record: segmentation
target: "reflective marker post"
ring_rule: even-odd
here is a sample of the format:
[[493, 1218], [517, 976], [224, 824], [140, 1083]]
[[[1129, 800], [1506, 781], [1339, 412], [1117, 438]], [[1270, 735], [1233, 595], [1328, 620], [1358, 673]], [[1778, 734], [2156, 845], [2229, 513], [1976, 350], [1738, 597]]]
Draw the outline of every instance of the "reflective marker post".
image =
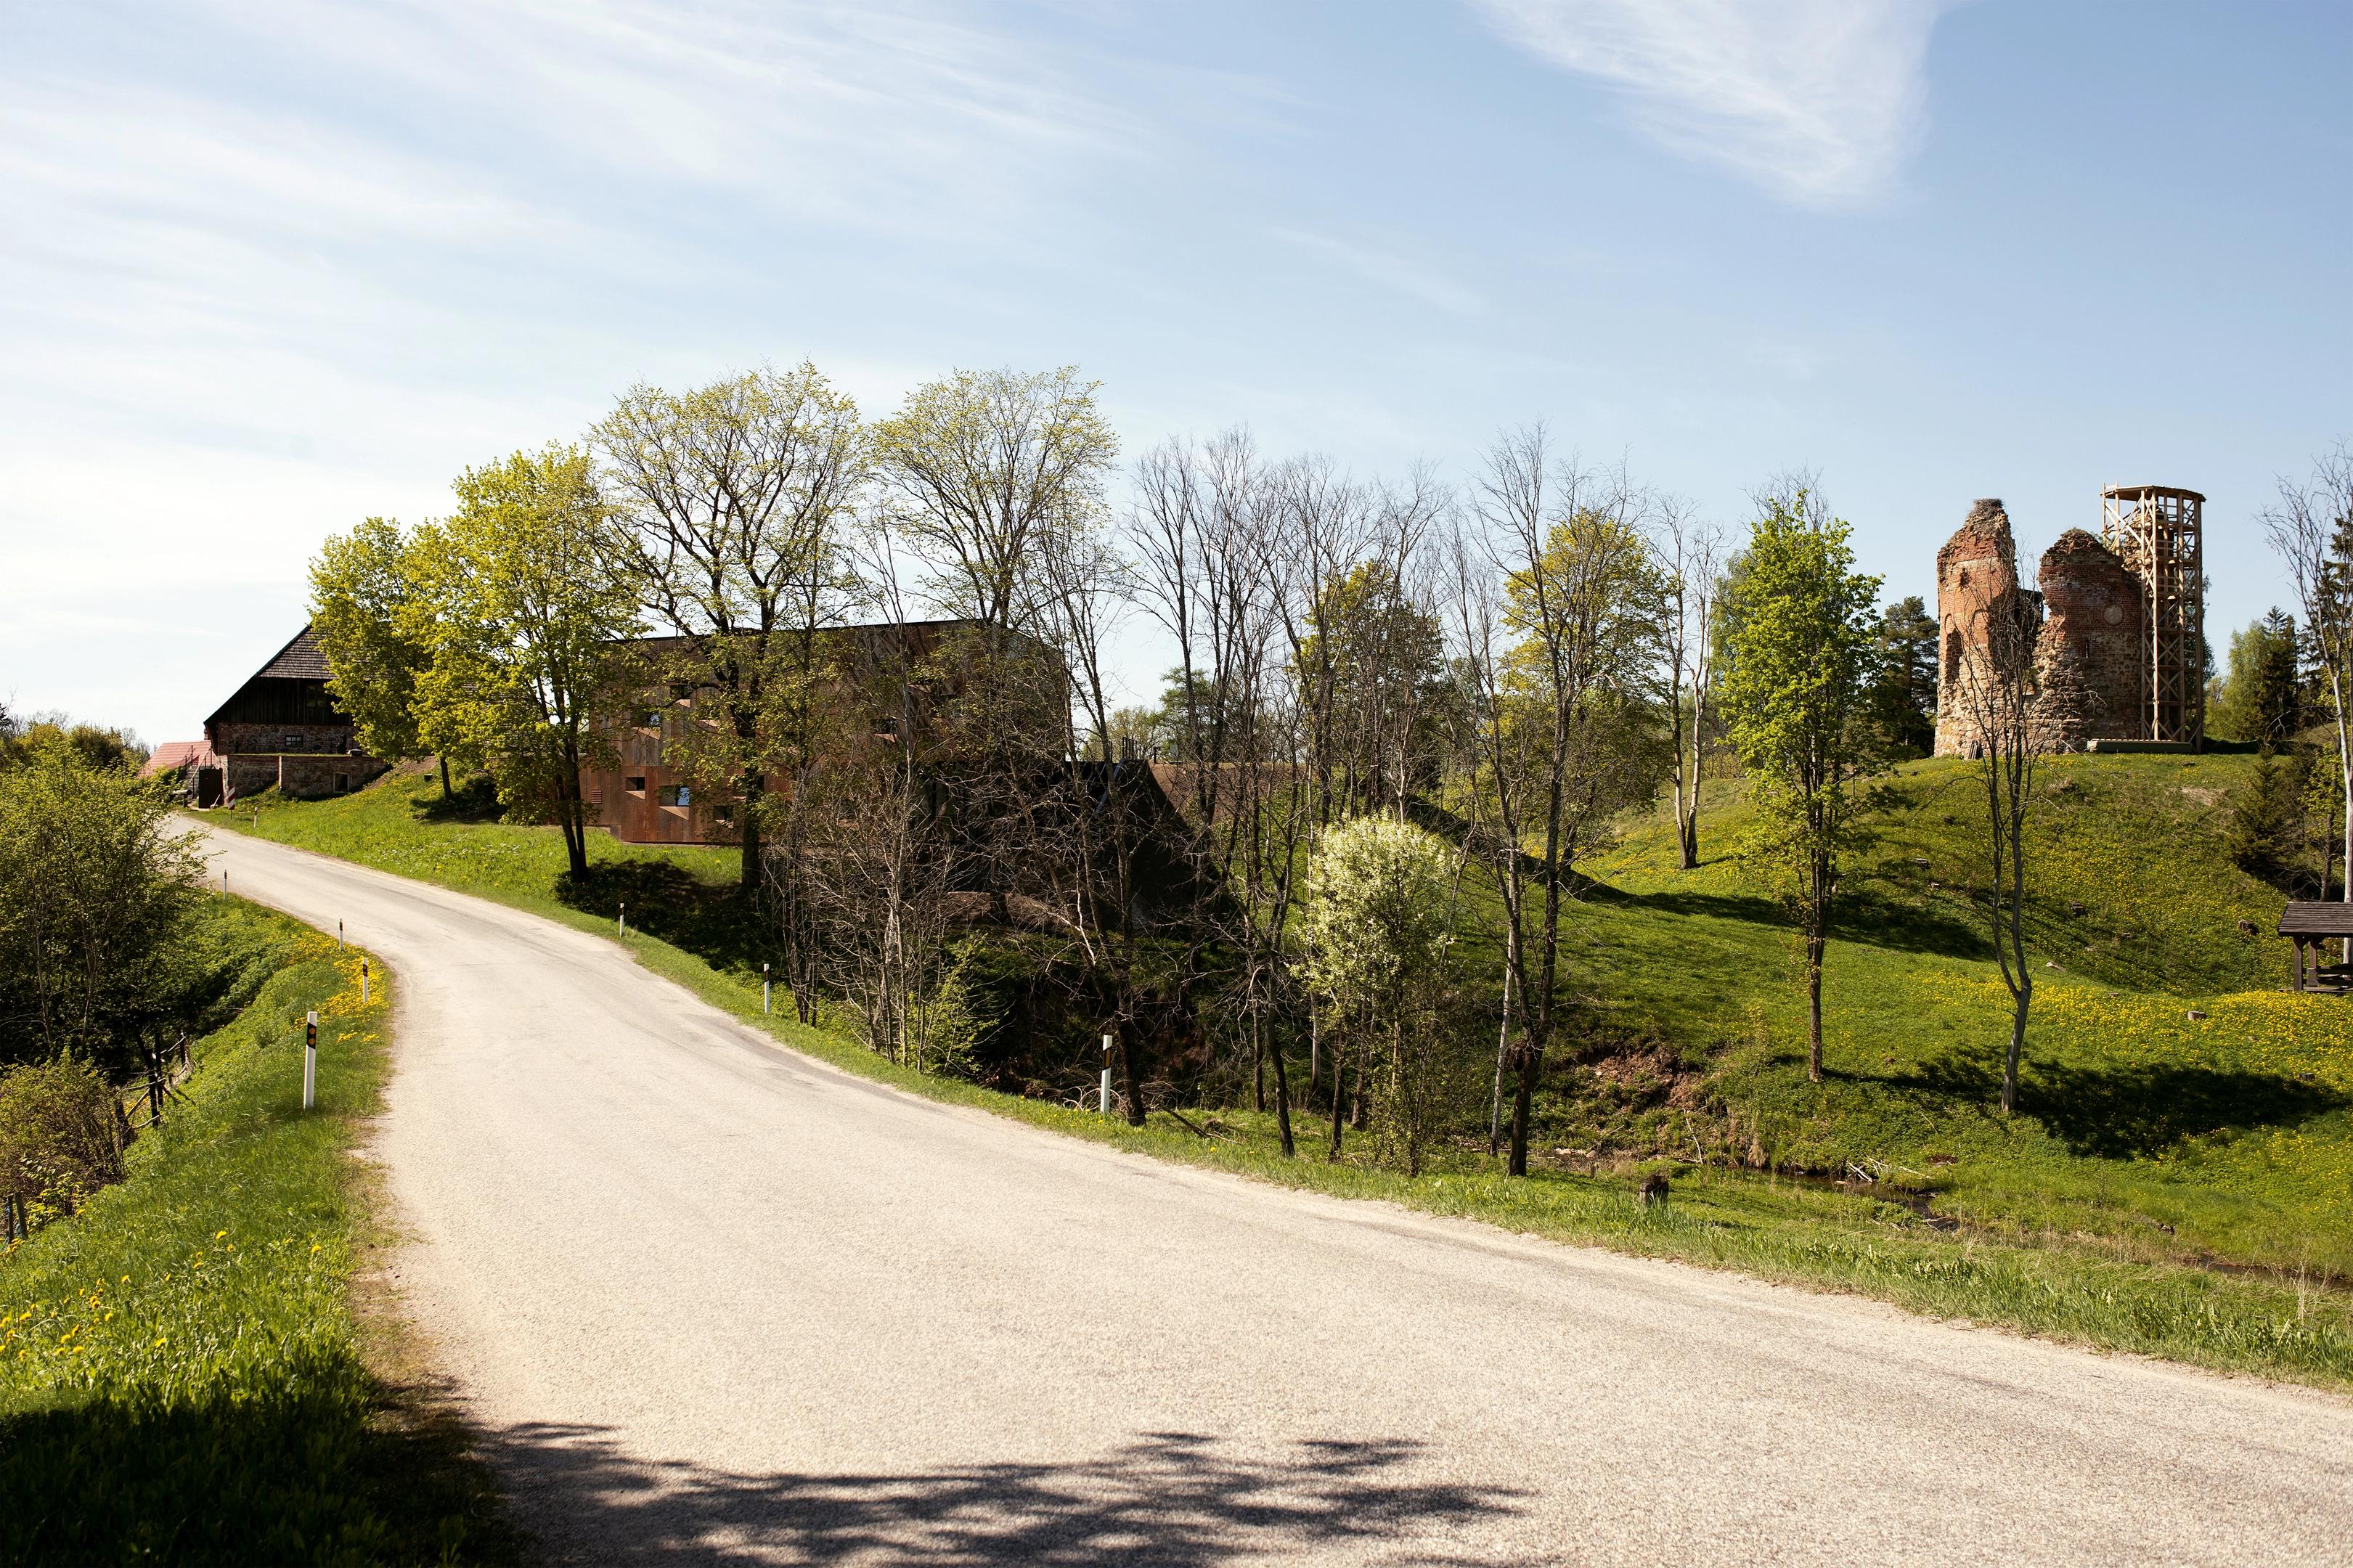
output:
[[361, 972], [360, 1001], [364, 1006], [367, 1002], [369, 984], [369, 962], [364, 958]]
[[1104, 1064], [1101, 1072], [1099, 1096], [1099, 1114], [1109, 1115], [1112, 1083], [1111, 1054], [1113, 1049], [1113, 1037], [1108, 1033], [1103, 1036], [1103, 1048]]
[[626, 901], [619, 904], [617, 915], [617, 936], [626, 938]]
[[764, 1016], [771, 1012], [770, 999], [770, 987], [769, 964], [764, 961], [763, 967], [763, 1008]]
[[339, 952], [343, 951], [345, 945], [344, 937], [344, 922], [339, 919], [338, 925], [337, 943]]
[[315, 1102], [315, 1075], [318, 1031], [318, 1013], [312, 1009], [307, 1014], [302, 1091], [302, 1105], [305, 1110], [313, 1109]]

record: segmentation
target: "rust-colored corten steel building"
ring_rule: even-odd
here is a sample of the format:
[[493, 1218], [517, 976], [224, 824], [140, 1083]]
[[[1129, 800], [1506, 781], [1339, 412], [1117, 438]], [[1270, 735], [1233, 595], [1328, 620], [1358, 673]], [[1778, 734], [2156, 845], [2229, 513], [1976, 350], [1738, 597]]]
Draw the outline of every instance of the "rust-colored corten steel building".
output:
[[2158, 486], [2115, 486], [2104, 490], [2102, 536], [2076, 528], [2063, 533], [2040, 560], [2037, 593], [2021, 585], [2010, 520], [2000, 500], [1979, 500], [1937, 555], [1940, 645], [1936, 755], [1976, 756], [1983, 743], [1961, 698], [1965, 674], [1993, 657], [1991, 627], [2021, 612], [2031, 630], [2038, 674], [2034, 720], [2045, 744], [2059, 752], [2122, 745], [2150, 749], [2195, 749], [2203, 743], [2202, 616], [2200, 526], [2203, 498], [2195, 492]]
[[[699, 715], [691, 682], [661, 682], [655, 672], [687, 651], [683, 638], [659, 637], [637, 642], [649, 670], [649, 683], [626, 722], [606, 735], [616, 765], [584, 767], [580, 785], [595, 823], [623, 841], [636, 843], [712, 844], [735, 840], [733, 801], [700, 797], [683, 769], [671, 765], [691, 725], [712, 721]], [[940, 668], [957, 633], [979, 631], [981, 624], [965, 619], [835, 626], [820, 634], [827, 665], [836, 672], [828, 704], [883, 744], [902, 743], [906, 729], [920, 748], [935, 731], [932, 718], [939, 705], [954, 700], [960, 687], [953, 670]], [[781, 794], [787, 782], [772, 776], [766, 787]]]
[[[290, 797], [314, 798], [349, 793], [385, 772], [386, 764], [357, 749], [354, 723], [336, 705], [327, 688], [330, 669], [308, 624], [205, 721], [205, 755], [192, 755], [191, 797], [205, 805], [274, 787]], [[205, 776], [210, 768], [220, 771], [216, 781]]]

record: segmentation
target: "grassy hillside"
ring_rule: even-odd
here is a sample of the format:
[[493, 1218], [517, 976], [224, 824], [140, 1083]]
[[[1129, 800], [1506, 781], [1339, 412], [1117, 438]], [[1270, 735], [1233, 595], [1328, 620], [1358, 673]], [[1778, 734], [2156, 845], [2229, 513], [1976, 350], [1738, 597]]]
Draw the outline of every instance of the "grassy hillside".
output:
[[[1569, 984], [1580, 999], [1575, 1038], [1544, 1099], [1540, 1167], [1529, 1182], [1504, 1182], [1480, 1148], [1459, 1145], [1418, 1184], [1347, 1160], [1280, 1159], [1270, 1118], [1220, 1107], [1194, 1133], [1158, 1115], [1146, 1131], [890, 1067], [839, 1037], [758, 1015], [756, 978], [719, 937], [732, 851], [623, 846], [596, 835], [592, 887], [559, 889], [561, 846], [553, 831], [452, 817], [425, 776], [400, 776], [337, 802], [267, 804], [236, 826], [609, 931], [616, 892], [631, 889], [632, 946], [644, 963], [802, 1050], [917, 1091], [1145, 1152], [1348, 1195], [1374, 1196], [1570, 1240], [1868, 1292], [1909, 1307], [2200, 1363], [2353, 1387], [2353, 1005], [2277, 992], [2276, 895], [2231, 868], [2219, 848], [2223, 795], [2246, 765], [2239, 759], [2126, 757], [2054, 763], [2038, 837], [2037, 1004], [2023, 1113], [2005, 1121], [1992, 1100], [2008, 1007], [1973, 901], [1969, 777], [1949, 763], [1914, 765], [1894, 779], [1885, 839], [1854, 885], [1853, 915], [1831, 957], [1829, 1083], [1803, 1079], [1801, 995], [1788, 932], [1724, 855], [1742, 820], [1737, 790], [1713, 789], [1701, 870], [1676, 872], [1665, 826], [1641, 822], [1596, 869], [1605, 882], [1574, 910]], [[1636, 1163], [1682, 1157], [1666, 1211], [1639, 1209], [1628, 1194]], [[1493, 983], [1495, 944], [1473, 933], [1462, 952], [1472, 986]]]
[[[374, 1112], [384, 1068], [385, 972], [364, 1006], [358, 999], [359, 954], [270, 912], [245, 905], [239, 920], [257, 965], [274, 972], [237, 1019], [197, 1044], [190, 1099], [130, 1147], [128, 1179], [7, 1251], [0, 1264], [0, 1560], [15, 1563], [399, 1563], [503, 1557], [485, 1482], [463, 1458], [454, 1425], [427, 1418], [369, 1371], [348, 1285], [355, 1262], [377, 1238], [350, 1155], [361, 1119]], [[302, 1016], [315, 1006], [322, 1016], [317, 1110], [300, 1109]]]
[[2283, 899], [2232, 866], [2221, 844], [2229, 792], [2250, 765], [2244, 758], [2126, 756], [2053, 760], [2038, 803], [2031, 852], [2034, 999], [2020, 1116], [2005, 1121], [1994, 1109], [2010, 1002], [1992, 962], [1984, 868], [1972, 836], [1984, 808], [1965, 764], [1914, 763], [1892, 780], [1882, 839], [1860, 870], [1826, 975], [1828, 1083], [1809, 1085], [1802, 1075], [1803, 1005], [1790, 936], [1726, 853], [1746, 822], [1736, 793], [1722, 791], [1706, 823], [1706, 865], [1679, 873], [1665, 827], [1643, 826], [1595, 868], [1608, 884], [1579, 910], [1574, 984], [1588, 994], [1577, 1067], [1565, 1080], [1554, 1123], [1577, 1146], [1686, 1148], [1749, 1166], [1845, 1175], [1857, 1167], [1970, 1226], [2006, 1235], [2092, 1237], [2126, 1255], [2224, 1260], [2346, 1277], [2353, 1266], [2353, 1007], [2337, 999], [2284, 994], [2285, 945], [2273, 935]]

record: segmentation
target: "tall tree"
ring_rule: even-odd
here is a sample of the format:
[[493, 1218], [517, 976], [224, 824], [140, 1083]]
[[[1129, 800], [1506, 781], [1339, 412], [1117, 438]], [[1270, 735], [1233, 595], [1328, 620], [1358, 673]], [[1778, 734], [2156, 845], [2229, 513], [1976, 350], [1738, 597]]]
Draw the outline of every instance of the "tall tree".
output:
[[1454, 596], [1463, 638], [1458, 656], [1497, 830], [1493, 846], [1507, 924], [1505, 959], [1515, 980], [1519, 1029], [1513, 1035], [1516, 1076], [1507, 1171], [1525, 1176], [1534, 1095], [1559, 1016], [1560, 931], [1564, 902], [1573, 895], [1576, 861], [1615, 800], [1635, 786], [1618, 750], [1629, 733], [1628, 693], [1649, 682], [1657, 647], [1662, 588], [1652, 556], [1632, 520], [1633, 497], [1622, 476], [1600, 476], [1550, 458], [1543, 427], [1535, 426], [1502, 437], [1491, 450], [1473, 498], [1479, 531], [1459, 537], [1452, 551]]
[[1936, 704], [1938, 626], [1919, 595], [1911, 595], [1885, 606], [1880, 616], [1877, 656], [1881, 673], [1876, 690], [1880, 725], [1889, 745], [1897, 751], [1924, 755], [1934, 750]]
[[786, 373], [765, 369], [681, 394], [639, 384], [591, 433], [622, 528], [614, 531], [615, 556], [649, 619], [681, 644], [661, 676], [715, 722], [682, 726], [678, 738], [681, 767], [723, 779], [733, 798], [741, 853], [740, 885], [748, 895], [761, 887], [764, 804], [769, 774], [778, 762], [775, 687], [781, 671], [807, 670], [838, 597], [842, 535], [866, 486], [868, 442], [856, 405], [806, 362]]
[[1974, 764], [1987, 811], [1979, 840], [1988, 870], [1992, 935], [2002, 979], [2012, 999], [2012, 1016], [2000, 1092], [2000, 1109], [2006, 1116], [2016, 1109], [2021, 1065], [2034, 989], [2025, 945], [2025, 904], [2028, 881], [2029, 821], [2034, 805], [2037, 765], [2048, 744], [2034, 714], [2038, 688], [2035, 651], [2041, 615], [2026, 594], [2014, 590], [1986, 608], [1984, 658], [1962, 660], [1954, 677], [1957, 707], [1980, 740]]
[[2281, 479], [2277, 502], [2263, 514], [2267, 537], [2287, 567], [2304, 614], [2304, 629], [2322, 701], [2332, 721], [2336, 743], [2337, 812], [2343, 825], [2341, 845], [2344, 898], [2353, 902], [2353, 447], [2342, 445], [2316, 460], [2311, 478], [2300, 484]]
[[1045, 550], [1094, 532], [1103, 517], [1108, 474], [1117, 452], [1116, 437], [1096, 405], [1097, 384], [1082, 380], [1074, 366], [1046, 373], [961, 371], [915, 389], [901, 410], [875, 428], [875, 451], [887, 515], [913, 551], [931, 569], [930, 594], [942, 608], [1005, 632], [1027, 630], [1047, 612], [1050, 595], [1041, 580]]
[[509, 813], [534, 821], [554, 821], [563, 832], [571, 874], [587, 874], [586, 835], [592, 816], [581, 789], [582, 770], [594, 757], [609, 707], [618, 700], [617, 654], [635, 627], [636, 584], [616, 570], [612, 524], [586, 449], [554, 445], [537, 453], [522, 452], [464, 472], [453, 484], [459, 510], [413, 542], [420, 595], [411, 603], [407, 633], [426, 642], [433, 658], [417, 683], [420, 733], [438, 749], [481, 757]]
[[1808, 489], [1762, 496], [1730, 610], [1723, 700], [1757, 814], [1748, 853], [1772, 873], [1797, 922], [1809, 1001], [1809, 1078], [1822, 1079], [1822, 973], [1842, 858], [1862, 842], [1863, 783], [1883, 765], [1882, 744], [1871, 721], [1871, 693], [1876, 674], [1878, 578], [1854, 573], [1847, 523], [1830, 517]]
[[[428, 753], [420, 737], [415, 708], [416, 684], [430, 659], [430, 650], [414, 629], [424, 624], [415, 611], [418, 591], [409, 534], [395, 520], [369, 516], [346, 534], [329, 537], [310, 566], [313, 631], [330, 668], [329, 689], [342, 710], [353, 719], [360, 744], [371, 755], [395, 762]], [[451, 793], [448, 758], [438, 759], [444, 799]]]
[[1716, 674], [1715, 605], [1723, 586], [1725, 541], [1721, 530], [1697, 521], [1687, 504], [1672, 497], [1661, 501], [1652, 538], [1665, 597], [1660, 624], [1662, 640], [1660, 671], [1663, 679], [1665, 706], [1676, 733], [1672, 779], [1680, 868], [1695, 869], [1699, 862], [1700, 786], [1710, 710]]
[[1295, 695], [1278, 649], [1282, 568], [1293, 559], [1283, 537], [1287, 500], [1277, 479], [1261, 465], [1248, 434], [1235, 429], [1201, 445], [1171, 440], [1138, 462], [1127, 529], [1146, 608], [1176, 642], [1179, 653], [1155, 723], [1168, 753], [1179, 761], [1176, 801], [1193, 826], [1190, 932], [1182, 984], [1201, 979], [1200, 948], [1220, 935], [1239, 957], [1242, 996], [1239, 1031], [1245, 1037], [1255, 1109], [1265, 1110], [1265, 1065], [1272, 1058], [1278, 1132], [1285, 1157], [1295, 1153], [1284, 1038], [1303, 996], [1289, 951], [1306, 797], [1306, 771], [1295, 765]]
[[2303, 729], [2304, 692], [2303, 644], [2294, 617], [2276, 606], [2231, 637], [2226, 675], [2209, 681], [2209, 732], [2218, 738], [2274, 745], [2287, 743]]

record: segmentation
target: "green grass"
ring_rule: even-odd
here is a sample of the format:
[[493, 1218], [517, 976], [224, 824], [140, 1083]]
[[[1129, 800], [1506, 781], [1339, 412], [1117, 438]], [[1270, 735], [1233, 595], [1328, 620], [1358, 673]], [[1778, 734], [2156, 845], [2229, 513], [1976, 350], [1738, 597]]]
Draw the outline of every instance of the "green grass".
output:
[[[1853, 884], [1855, 916], [1830, 961], [1831, 1082], [1805, 1082], [1800, 1008], [1788, 932], [1719, 852], [1740, 822], [1736, 791], [1715, 791], [1702, 870], [1673, 871], [1665, 826], [1644, 822], [1596, 868], [1608, 882], [1572, 913], [1568, 971], [1579, 1023], [1545, 1104], [1546, 1148], [1530, 1180], [1504, 1181], [1481, 1149], [1453, 1146], [1421, 1181], [1322, 1156], [1320, 1136], [1303, 1116], [1300, 1159], [1281, 1158], [1270, 1117], [1220, 1110], [1204, 1139], [1157, 1115], [1147, 1129], [896, 1068], [838, 1035], [759, 1016], [756, 974], [640, 931], [628, 940], [641, 962], [801, 1051], [929, 1097], [982, 1108], [1067, 1134], [1303, 1188], [1475, 1218], [1517, 1231], [1873, 1295], [1925, 1313], [1997, 1323], [2090, 1345], [2353, 1388], [2353, 1005], [2267, 991], [2278, 961], [2235, 922], [2268, 931], [2279, 901], [2220, 856], [2220, 806], [2180, 789], [2226, 789], [2243, 762], [2130, 756], [2054, 763], [2038, 852], [2037, 958], [2038, 1004], [2024, 1114], [2000, 1118], [1986, 1072], [2006, 1032], [2006, 999], [1989, 957], [1982, 907], [1969, 901], [1968, 774], [1947, 763], [1905, 769], [1883, 846]], [[609, 933], [609, 917], [556, 896], [561, 843], [543, 828], [432, 821], [427, 781], [398, 778], [333, 803], [266, 804], [241, 829], [435, 881]], [[603, 875], [708, 888], [733, 875], [731, 850], [626, 846], [592, 838]], [[1670, 1205], [1644, 1211], [1630, 1194], [1635, 1159], [1704, 1155], [1677, 1172]], [[1802, 1173], [1843, 1171], [1854, 1162], [1883, 1179], [1845, 1191]], [[1492, 942], [1463, 943], [1474, 984], [1495, 960]]]
[[[463, 1454], [461, 1434], [372, 1372], [350, 1283], [355, 1262], [380, 1240], [352, 1152], [364, 1120], [375, 1112], [387, 1057], [382, 1031], [387, 978], [377, 963], [369, 1004], [357, 1000], [359, 954], [269, 911], [237, 905], [257, 965], [274, 970], [237, 1019], [198, 1043], [190, 1099], [130, 1147], [127, 1179], [8, 1251], [0, 1271], [0, 1559], [12, 1563], [378, 1563], [504, 1559], [487, 1483]], [[322, 1013], [317, 1110], [300, 1108], [303, 1015]]]

